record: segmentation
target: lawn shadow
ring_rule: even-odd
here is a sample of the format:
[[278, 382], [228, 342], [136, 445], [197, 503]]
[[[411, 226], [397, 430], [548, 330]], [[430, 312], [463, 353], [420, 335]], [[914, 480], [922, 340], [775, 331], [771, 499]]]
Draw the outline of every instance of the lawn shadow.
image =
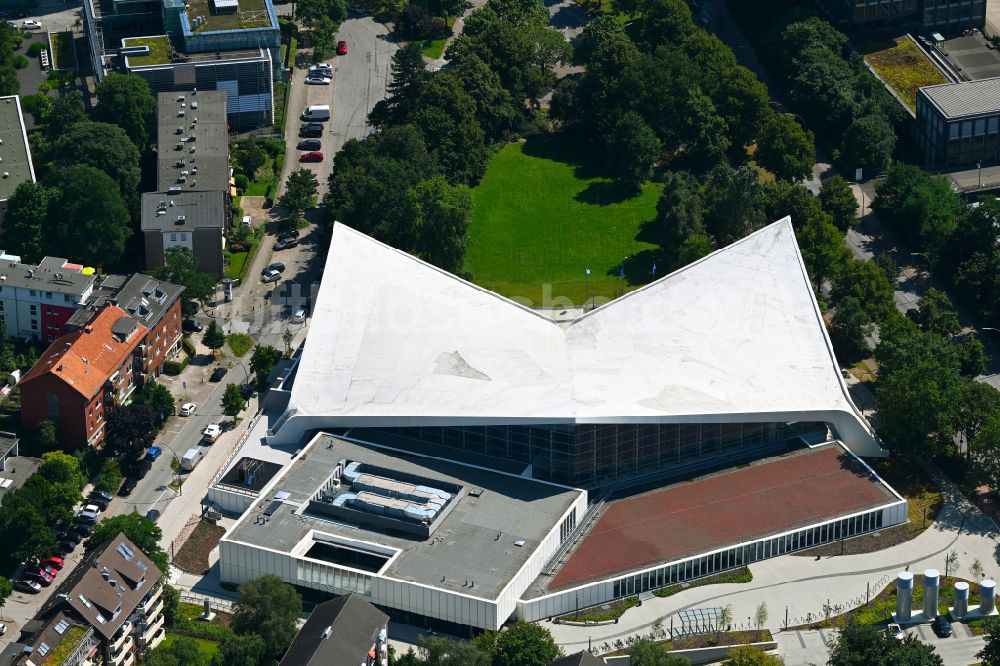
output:
[[[668, 262], [663, 252], [658, 248], [654, 249], [650, 248], [642, 250], [623, 259], [624, 267], [624, 280], [628, 286], [642, 286], [668, 274]], [[622, 264], [621, 262], [605, 270], [605, 275], [612, 277], [621, 278]]]
[[641, 194], [614, 181], [604, 180], [592, 182], [574, 197], [577, 201], [593, 205], [605, 206], [624, 202]]

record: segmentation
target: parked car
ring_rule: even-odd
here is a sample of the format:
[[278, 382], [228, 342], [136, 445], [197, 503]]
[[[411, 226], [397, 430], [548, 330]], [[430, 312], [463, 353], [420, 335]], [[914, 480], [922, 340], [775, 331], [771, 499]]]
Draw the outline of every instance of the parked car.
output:
[[300, 324], [304, 323], [306, 316], [305, 309], [300, 307], [294, 313], [291, 318], [291, 323], [296, 324]]
[[83, 538], [90, 536], [93, 532], [94, 527], [92, 523], [82, 522], [74, 525], [73, 530], [75, 531]]
[[279, 241], [291, 238], [299, 238], [300, 234], [299, 230], [295, 229], [291, 229], [280, 233], [277, 237]]
[[197, 407], [195, 403], [186, 403], [181, 406], [179, 413], [180, 416], [190, 416], [195, 413]]
[[348, 43], [344, 40], [339, 40], [337, 46], [336, 51], [338, 55], [346, 55], [348, 52]]
[[952, 629], [950, 624], [944, 616], [937, 615], [932, 623], [932, 627], [935, 633], [942, 637], [949, 637], [952, 633]]
[[273, 262], [267, 266], [265, 270], [272, 270], [276, 271], [280, 273], [284, 272], [286, 270], [286, 266], [281, 262]]
[[142, 460], [138, 461], [138, 463], [133, 471], [134, 476], [139, 479], [144, 478], [152, 466], [152, 461], [144, 458]]
[[320, 74], [329, 76], [332, 75], [333, 67], [330, 63], [318, 63], [309, 67], [308, 71], [308, 75], [311, 76], [315, 74]]
[[53, 582], [54, 578], [43, 569], [40, 569], [36, 567], [32, 567], [25, 570], [25, 577], [29, 579], [37, 582], [44, 587], [48, 587]]
[[75, 515], [75, 520], [80, 523], [87, 523], [92, 524], [96, 522], [98, 518], [99, 512], [84, 509]]
[[71, 553], [75, 550], [76, 544], [69, 540], [60, 540], [57, 545], [56, 554], [63, 556], [67, 555]]
[[42, 23], [39, 21], [31, 19], [27, 19], [29, 20], [24, 20], [21, 26], [23, 30], [42, 30]]
[[322, 137], [324, 130], [322, 125], [314, 123], [310, 123], [302, 126], [299, 132], [299, 137], [306, 138], [317, 138]]
[[227, 372], [227, 368], [220, 366], [219, 365], [212, 373], [210, 377], [210, 382], [216, 383], [221, 381]]
[[21, 579], [13, 581], [13, 587], [17, 590], [31, 594], [36, 594], [41, 591], [42, 587], [38, 582], [28, 579]]
[[300, 141], [297, 145], [297, 149], [301, 151], [311, 151], [320, 150], [322, 146], [322, 141], [315, 139], [305, 139], [307, 140]]
[[71, 529], [67, 529], [66, 531], [62, 532], [57, 536], [60, 541], [67, 541], [71, 543], [74, 547], [79, 544], [82, 539], [80, 535]]
[[98, 506], [103, 511], [105, 511], [113, 498], [111, 493], [99, 490], [94, 490], [89, 497], [89, 502]]
[[290, 239], [280, 240], [275, 244], [274, 249], [277, 250], [282, 250], [298, 246], [298, 240], [294, 238], [288, 238]]
[[162, 454], [162, 448], [158, 446], [152, 446], [147, 452], [145, 456], [146, 460], [154, 461], [158, 459]]
[[160, 510], [154, 509], [150, 509], [145, 515], [146, 518], [154, 522], [157, 521], [161, 514]]
[[126, 478], [119, 490], [118, 495], [124, 497], [129, 496], [134, 490], [136, 486], [138, 481], [134, 477]]
[[305, 83], [309, 85], [330, 85], [332, 81], [332, 78], [328, 76], [318, 75], [310, 75], [305, 79]]
[[50, 556], [40, 561], [40, 566], [51, 567], [56, 570], [60, 570], [64, 567], [65, 563], [63, 557], [54, 556]]
[[320, 151], [313, 151], [305, 153], [300, 156], [300, 162], [308, 163], [321, 162], [323, 161], [324, 157], [323, 153]]
[[204, 328], [203, 324], [195, 320], [188, 319], [182, 322], [182, 330], [186, 332], [201, 332]]
[[281, 273], [278, 271], [270, 269], [265, 269], [265, 270], [261, 277], [262, 282], [267, 283], [274, 282], [281, 278]]

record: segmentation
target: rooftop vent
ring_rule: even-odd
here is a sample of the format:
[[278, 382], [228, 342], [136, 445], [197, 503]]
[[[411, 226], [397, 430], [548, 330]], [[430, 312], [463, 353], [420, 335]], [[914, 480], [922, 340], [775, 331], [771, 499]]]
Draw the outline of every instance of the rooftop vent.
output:
[[179, 224], [184, 224], [186, 220], [186, 216], [184, 215], [178, 215], [176, 219], [176, 223]]
[[180, 95], [177, 99], [178, 102], [183, 102], [185, 101], [185, 97], [184, 95]]
[[177, 117], [181, 117], [181, 118], [185, 117], [185, 112], [186, 111], [182, 110], [178, 112]]

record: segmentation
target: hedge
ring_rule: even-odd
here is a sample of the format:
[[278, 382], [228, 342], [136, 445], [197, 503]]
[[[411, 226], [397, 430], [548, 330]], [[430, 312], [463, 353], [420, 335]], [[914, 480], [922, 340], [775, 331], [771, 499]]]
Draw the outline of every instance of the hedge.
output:
[[190, 361], [191, 357], [184, 354], [184, 357], [180, 360], [169, 360], [164, 363], [164, 372], [169, 375], [178, 375], [186, 368]]
[[189, 336], [182, 336], [182, 346], [189, 356], [194, 356], [198, 353], [195, 345]]

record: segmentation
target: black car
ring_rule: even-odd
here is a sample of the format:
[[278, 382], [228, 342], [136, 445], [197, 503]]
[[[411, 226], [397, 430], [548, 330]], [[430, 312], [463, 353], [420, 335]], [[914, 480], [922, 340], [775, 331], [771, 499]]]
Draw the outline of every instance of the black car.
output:
[[33, 585], [26, 580], [15, 580], [13, 583], [13, 587], [19, 591], [31, 594], [35, 594], [39, 592], [41, 588], [40, 584], [36, 582]]
[[123, 483], [119, 490], [119, 495], [125, 497], [129, 496], [134, 490], [137, 484], [137, 478], [129, 477]]
[[142, 459], [144, 460], [139, 461], [134, 471], [134, 474], [137, 479], [141, 479], [145, 477], [145, 476], [151, 468], [153, 462], [147, 458]]
[[941, 637], [949, 637], [952, 633], [952, 629], [950, 624], [944, 616], [937, 615], [932, 623], [932, 628], [937, 635]]
[[220, 382], [226, 374], [227, 370], [225, 367], [219, 366], [213, 372], [210, 377], [210, 382]]
[[73, 552], [78, 542], [74, 542], [73, 540], [66, 539], [58, 541], [58, 550], [62, 551], [62, 553], [58, 553], [62, 556]]
[[298, 240], [295, 238], [288, 238], [283, 240], [279, 240], [274, 246], [274, 250], [282, 250], [292, 248], [298, 246]]
[[322, 136], [324, 130], [322, 125], [318, 124], [308, 124], [302, 126], [299, 132], [299, 136], [303, 138], [318, 138]]
[[99, 507], [101, 511], [105, 511], [113, 498], [113, 494], [98, 490], [94, 490], [89, 497], [89, 503], [93, 504]]
[[280, 272], [278, 273], [286, 271], [286, 266], [280, 262], [274, 262], [267, 266], [264, 270], [264, 272], [271, 270], [274, 270]]
[[292, 229], [280, 233], [277, 237], [279, 241], [293, 238], [297, 239], [300, 235], [300, 231], [297, 229]]
[[87, 537], [91, 535], [93, 531], [94, 527], [92, 523], [79, 523], [73, 526], [73, 531], [77, 532], [81, 537]]
[[145, 515], [146, 518], [154, 522], [157, 521], [161, 514], [160, 510], [154, 509], [150, 509]]
[[320, 140], [314, 139], [305, 139], [307, 140], [300, 141], [297, 145], [297, 149], [301, 151], [316, 151], [321, 150], [322, 144]]
[[188, 319], [182, 322], [182, 330], [186, 332], [201, 332], [204, 328], [203, 324], [195, 320]]
[[66, 530], [68, 531], [61, 532], [58, 536], [58, 540], [61, 542], [66, 542], [70, 543], [74, 547], [81, 542], [82, 538], [79, 534], [72, 530]]

